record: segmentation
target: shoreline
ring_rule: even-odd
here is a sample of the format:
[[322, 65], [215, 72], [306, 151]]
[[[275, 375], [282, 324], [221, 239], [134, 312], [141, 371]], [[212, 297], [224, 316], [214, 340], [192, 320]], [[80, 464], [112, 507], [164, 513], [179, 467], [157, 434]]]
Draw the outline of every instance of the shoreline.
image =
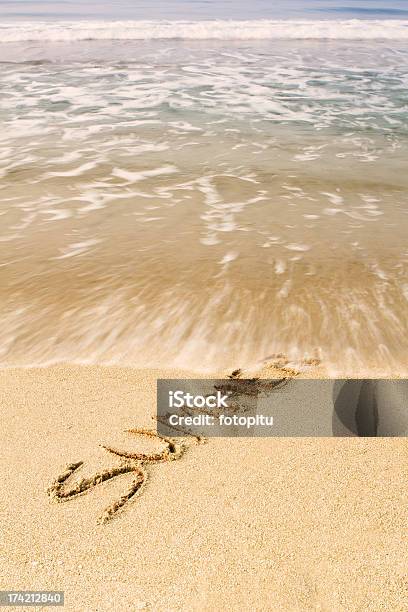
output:
[[107, 362], [95, 363], [88, 362], [55, 360], [45, 363], [13, 364], [0, 363], [0, 376], [4, 372], [64, 370], [83, 370], [127, 372], [134, 375], [149, 375], [157, 373], [157, 378], [205, 379], [222, 378], [229, 378], [233, 371], [240, 371], [240, 378], [248, 378], [257, 377], [262, 379], [280, 377], [290, 377], [334, 380], [339, 379], [374, 379], [395, 380], [408, 378], [408, 372], [397, 372], [390, 375], [386, 374], [380, 369], [373, 366], [362, 372], [349, 373], [340, 371], [332, 372], [317, 358], [309, 358], [302, 360], [289, 360], [281, 354], [277, 354], [253, 364], [243, 366], [237, 359], [237, 367], [210, 370], [205, 368], [201, 369], [189, 369], [175, 366], [163, 367], [159, 365], [142, 367], [138, 364], [111, 363]]

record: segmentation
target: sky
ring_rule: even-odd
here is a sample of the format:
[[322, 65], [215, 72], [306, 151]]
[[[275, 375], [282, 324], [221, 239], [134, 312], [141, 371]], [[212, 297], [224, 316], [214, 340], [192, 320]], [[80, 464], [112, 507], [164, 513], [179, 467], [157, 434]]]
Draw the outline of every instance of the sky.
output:
[[298, 19], [302, 18], [319, 19], [353, 18], [376, 19], [408, 19], [408, 0], [109, 0], [36, 0], [0, 0], [0, 19], [126, 19], [185, 19], [189, 20], [202, 19], [260, 19], [264, 18], [275, 19]]

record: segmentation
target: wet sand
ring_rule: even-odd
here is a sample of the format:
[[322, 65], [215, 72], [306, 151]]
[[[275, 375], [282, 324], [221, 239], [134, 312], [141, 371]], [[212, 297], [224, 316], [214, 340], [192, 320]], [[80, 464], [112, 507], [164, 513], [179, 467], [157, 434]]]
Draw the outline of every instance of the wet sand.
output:
[[[3, 65], [1, 76], [4, 128], [0, 135], [1, 220], [0, 239], [0, 366], [40, 366], [61, 362], [205, 370], [233, 368], [238, 360], [251, 364], [272, 353], [285, 353], [293, 360], [317, 354], [329, 367], [331, 376], [370, 375], [373, 369], [383, 376], [406, 375], [407, 263], [406, 159], [408, 150], [406, 105], [408, 46], [402, 41], [376, 43], [357, 41], [235, 41], [121, 42], [116, 40], [21, 44]], [[76, 36], [78, 30], [59, 26], [58, 32]]]
[[408, 558], [405, 534], [408, 517], [408, 463], [406, 439], [211, 439], [205, 444], [191, 444], [180, 459], [146, 466], [148, 480], [140, 492], [108, 523], [97, 522], [103, 511], [130, 488], [133, 474], [118, 476], [65, 503], [52, 502], [45, 491], [70, 462], [84, 462], [77, 479], [117, 465], [117, 459], [99, 444], [148, 453], [161, 451], [162, 443], [121, 433], [128, 428], [152, 427], [151, 417], [155, 412], [155, 386], [157, 377], [182, 377], [189, 373], [94, 367], [58, 366], [41, 369], [12, 369], [0, 371], [1, 443], [1, 498], [2, 514], [1, 589], [65, 589], [66, 610], [220, 610], [332, 610], [348, 612], [360, 610], [407, 610], [408, 604], [406, 573]]

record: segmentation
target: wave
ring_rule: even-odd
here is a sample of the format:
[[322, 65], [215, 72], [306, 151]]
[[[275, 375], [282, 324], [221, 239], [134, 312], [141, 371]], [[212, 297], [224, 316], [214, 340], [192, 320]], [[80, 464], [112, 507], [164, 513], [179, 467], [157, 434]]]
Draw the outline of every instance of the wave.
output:
[[256, 20], [247, 21], [227, 20], [193, 21], [86, 21], [70, 22], [66, 21], [50, 22], [8, 22], [0, 25], [0, 42], [6, 43], [11, 42], [40, 41], [44, 42], [102, 40], [151, 40], [158, 39], [213, 40], [302, 40], [408, 40], [408, 20], [353, 20], [321, 20], [317, 21], [307, 20], [298, 21]]

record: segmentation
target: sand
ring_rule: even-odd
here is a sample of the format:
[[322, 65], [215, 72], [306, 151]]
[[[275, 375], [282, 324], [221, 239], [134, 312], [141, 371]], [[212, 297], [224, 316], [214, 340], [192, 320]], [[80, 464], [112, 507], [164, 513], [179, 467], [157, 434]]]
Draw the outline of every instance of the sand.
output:
[[160, 452], [164, 445], [122, 431], [130, 428], [151, 427], [155, 406], [156, 378], [183, 376], [178, 372], [142, 371], [111, 367], [55, 366], [41, 369], [12, 369], [0, 371], [1, 443], [1, 556], [0, 589], [65, 590], [65, 609], [74, 611], [195, 610], [375, 611], [408, 609], [408, 551], [406, 529], [408, 522], [408, 450], [406, 439], [290, 439], [262, 438], [232, 439], [213, 438], [204, 444], [191, 443], [180, 459], [144, 466], [149, 480], [112, 520], [100, 525], [98, 518], [130, 488], [134, 474], [123, 474], [61, 504], [51, 500], [45, 491], [69, 463], [83, 461], [77, 479], [118, 465], [119, 459], [102, 448], [100, 444], [141, 452]]

